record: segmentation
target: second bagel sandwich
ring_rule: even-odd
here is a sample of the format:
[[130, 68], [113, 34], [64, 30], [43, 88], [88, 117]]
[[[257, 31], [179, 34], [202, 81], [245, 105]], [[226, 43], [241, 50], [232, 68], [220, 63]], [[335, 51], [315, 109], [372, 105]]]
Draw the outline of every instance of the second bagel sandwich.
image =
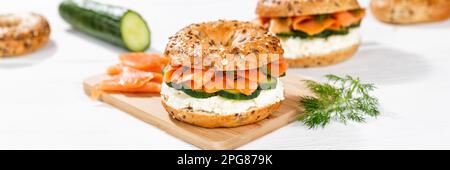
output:
[[259, 17], [255, 22], [261, 25], [280, 38], [285, 52], [284, 56], [287, 62], [290, 67], [314, 67], [330, 65], [343, 61], [352, 56], [357, 50], [361, 42], [359, 32], [359, 28], [361, 21], [365, 14], [365, 10], [361, 8], [357, 0], [259, 0], [257, 5], [256, 12]]
[[279, 39], [260, 27], [249, 22], [231, 21], [221, 21], [208, 22], [190, 25], [182, 29], [169, 39], [164, 55], [170, 59], [170, 64], [163, 69], [163, 78], [164, 82], [161, 89], [162, 103], [170, 115], [175, 119], [198, 126], [210, 128], [223, 127], [234, 127], [253, 123], [263, 120], [279, 107], [284, 99], [283, 83], [278, 79], [284, 75], [287, 67], [283, 58], [283, 51]]

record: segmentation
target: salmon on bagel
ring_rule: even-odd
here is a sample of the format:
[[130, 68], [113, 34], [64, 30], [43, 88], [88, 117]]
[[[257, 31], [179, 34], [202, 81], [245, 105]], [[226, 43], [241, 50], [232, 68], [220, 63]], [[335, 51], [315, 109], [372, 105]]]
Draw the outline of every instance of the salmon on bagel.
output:
[[253, 123], [263, 120], [279, 107], [284, 99], [284, 92], [282, 82], [278, 79], [285, 75], [286, 67], [283, 56], [280, 40], [261, 27], [250, 22], [230, 21], [218, 20], [220, 21], [207, 22], [190, 25], [182, 29], [170, 38], [164, 53], [170, 60], [169, 64], [163, 69], [163, 84], [161, 89], [162, 103], [172, 118], [191, 124], [207, 128], [226, 127], [235, 127]]
[[262, 26], [281, 39], [281, 43], [284, 50], [284, 56], [289, 67], [314, 67], [325, 66], [335, 64], [345, 60], [352, 56], [357, 50], [361, 42], [359, 32], [359, 27], [362, 20], [365, 15], [365, 10], [361, 8], [357, 0], [259, 0], [256, 9], [256, 13], [259, 17], [254, 22]]

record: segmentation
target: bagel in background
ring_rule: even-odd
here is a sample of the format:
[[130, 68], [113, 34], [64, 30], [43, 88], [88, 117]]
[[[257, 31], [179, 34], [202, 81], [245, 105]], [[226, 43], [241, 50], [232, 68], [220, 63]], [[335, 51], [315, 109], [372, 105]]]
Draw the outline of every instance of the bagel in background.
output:
[[254, 123], [263, 120], [280, 107], [281, 103], [284, 99], [283, 83], [278, 79], [284, 75], [287, 67], [283, 59], [283, 49], [278, 38], [270, 34], [264, 29], [250, 22], [230, 21], [217, 21], [189, 25], [182, 29], [170, 38], [165, 50], [164, 55], [170, 59], [170, 63], [163, 69], [163, 83], [161, 89], [162, 104], [172, 118], [184, 122], [198, 126], [209, 128], [228, 127], [235, 127]]
[[50, 27], [48, 21], [41, 15], [34, 13], [21, 13], [19, 14], [4, 14], [0, 15], [0, 57], [13, 56], [18, 56], [26, 54], [34, 51], [40, 48], [48, 42], [50, 34]]
[[331, 65], [341, 62], [351, 57], [357, 50], [361, 42], [359, 32], [359, 26], [365, 14], [365, 10], [361, 8], [357, 0], [259, 0], [256, 10], [256, 14], [260, 17], [254, 22], [262, 26], [281, 39], [282, 46], [284, 50], [284, 58], [290, 67], [315, 67]]
[[450, 18], [450, 0], [372, 0], [370, 5], [373, 15], [379, 20], [386, 23], [395, 24], [412, 24], [432, 22], [441, 21]]

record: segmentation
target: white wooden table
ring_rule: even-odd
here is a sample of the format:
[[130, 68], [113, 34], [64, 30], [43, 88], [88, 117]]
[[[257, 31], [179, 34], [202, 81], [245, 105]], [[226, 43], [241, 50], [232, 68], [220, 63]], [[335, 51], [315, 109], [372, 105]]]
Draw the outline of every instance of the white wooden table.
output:
[[[36, 53], [23, 58], [0, 60], [0, 149], [196, 149], [196, 147], [175, 138], [158, 129], [132, 117], [108, 105], [90, 100], [84, 93], [82, 87], [83, 79], [92, 75], [104, 72], [106, 67], [118, 61], [117, 57], [123, 50], [75, 31], [59, 17], [57, 9], [59, 1], [55, 0], [41, 1], [16, 0], [3, 3], [0, 12], [35, 11], [45, 15], [50, 21], [52, 28], [51, 42], [43, 49]], [[416, 148], [425, 149], [450, 148], [450, 21], [437, 24], [414, 26], [392, 26], [383, 24], [377, 21], [369, 14], [362, 26], [363, 46], [353, 59], [341, 64], [324, 68], [289, 70], [289, 74], [301, 74], [318, 79], [323, 75], [331, 73], [342, 75], [348, 74], [360, 77], [366, 81], [375, 83], [378, 87], [374, 94], [380, 99], [382, 115], [375, 119], [369, 119], [366, 123], [345, 125], [334, 123], [324, 129], [310, 130], [299, 122], [295, 122], [285, 127], [240, 148], [241, 149], [411, 149]], [[138, 11], [147, 19], [152, 31], [152, 51], [163, 51], [168, 37], [186, 25], [195, 22], [222, 19], [251, 20], [254, 16], [255, 0], [179, 0], [175, 1], [159, 0], [139, 0], [115, 1], [110, 2], [124, 5]], [[367, 7], [367, 1], [361, 1]]]

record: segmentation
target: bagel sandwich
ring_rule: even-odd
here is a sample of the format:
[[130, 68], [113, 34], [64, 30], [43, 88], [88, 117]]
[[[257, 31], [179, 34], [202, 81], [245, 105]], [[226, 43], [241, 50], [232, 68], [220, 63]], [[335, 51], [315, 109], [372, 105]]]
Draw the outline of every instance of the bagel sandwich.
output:
[[373, 15], [379, 20], [386, 23], [395, 24], [413, 24], [433, 22], [447, 20], [450, 16], [450, 0], [372, 0], [370, 5]]
[[284, 75], [287, 67], [284, 61], [282, 48], [278, 38], [270, 34], [264, 29], [259, 26], [249, 22], [219, 20], [189, 25], [179, 31], [170, 38], [164, 53], [170, 60], [169, 64], [163, 69], [163, 84], [161, 89], [162, 103], [165, 108], [172, 118], [194, 125], [208, 128], [229, 127], [235, 127], [250, 124], [263, 120], [280, 107], [281, 103], [284, 99], [283, 83], [278, 79]]
[[284, 56], [287, 63], [290, 67], [315, 67], [331, 65], [345, 60], [352, 56], [357, 50], [361, 42], [360, 38], [359, 29], [360, 24], [365, 14], [365, 10], [361, 8], [357, 0], [259, 0], [257, 4], [256, 11], [258, 18], [254, 22], [262, 26], [281, 39], [281, 43], [284, 50]]

